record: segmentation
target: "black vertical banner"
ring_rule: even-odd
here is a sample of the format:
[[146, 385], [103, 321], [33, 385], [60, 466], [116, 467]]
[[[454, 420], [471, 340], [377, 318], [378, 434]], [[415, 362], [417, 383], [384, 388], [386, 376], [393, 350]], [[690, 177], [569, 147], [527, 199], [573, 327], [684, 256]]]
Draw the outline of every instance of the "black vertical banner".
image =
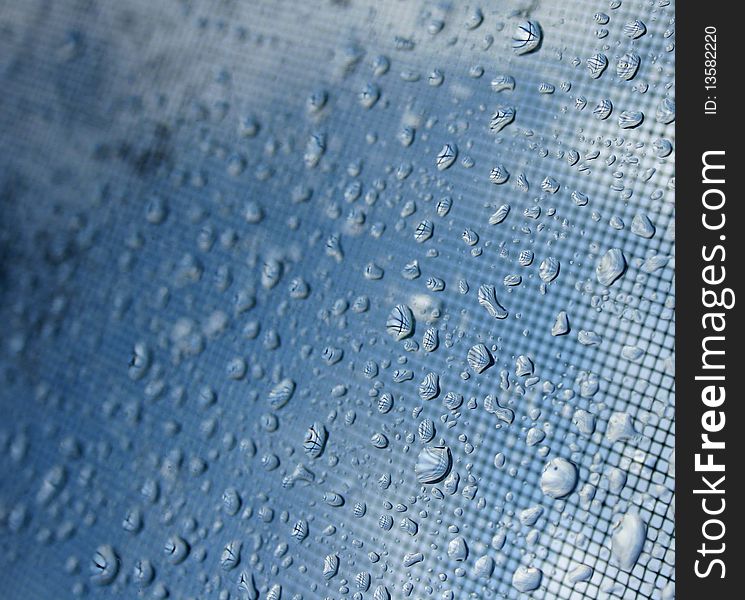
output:
[[742, 110], [737, 88], [742, 79], [740, 30], [734, 9], [723, 2], [678, 2], [676, 44], [676, 473], [676, 599], [742, 599], [742, 556], [744, 490], [745, 440], [741, 378], [743, 337], [741, 304], [745, 304], [745, 292], [742, 285], [743, 238], [738, 178], [742, 175]]

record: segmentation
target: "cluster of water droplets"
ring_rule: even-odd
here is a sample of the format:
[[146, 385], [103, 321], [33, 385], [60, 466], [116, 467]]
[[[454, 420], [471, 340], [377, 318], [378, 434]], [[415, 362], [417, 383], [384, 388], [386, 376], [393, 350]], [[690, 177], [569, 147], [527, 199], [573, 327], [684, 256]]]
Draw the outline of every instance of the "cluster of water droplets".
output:
[[[67, 38], [52, 59], [59, 73], [75, 73], [119, 108], [111, 129], [89, 125], [77, 167], [55, 162], [43, 183], [10, 178], [6, 192], [35, 227], [24, 237], [3, 228], [8, 286], [3, 299], [3, 404], [9, 415], [0, 429], [0, 474], [11, 481], [0, 493], [1, 570], [67, 597], [303, 599], [631, 597], [674, 598], [672, 515], [672, 268], [674, 10], [667, 1], [530, 2], [513, 0], [497, 7], [384, 3], [366, 8], [343, 2], [325, 4], [316, 13], [306, 6], [210, 7], [198, 1], [167, 14], [179, 30], [206, 40], [201, 51], [165, 32], [165, 50], [144, 35], [142, 57], [130, 60], [132, 88], [109, 82], [94, 59], [97, 24]], [[46, 220], [29, 202], [46, 187], [61, 198]], [[148, 8], [136, 2], [132, 14], [106, 17], [146, 30]], [[56, 144], [65, 138], [68, 117], [52, 114]], [[185, 83], [169, 85], [169, 70], [182, 70]], [[19, 156], [16, 170], [32, 169]]]

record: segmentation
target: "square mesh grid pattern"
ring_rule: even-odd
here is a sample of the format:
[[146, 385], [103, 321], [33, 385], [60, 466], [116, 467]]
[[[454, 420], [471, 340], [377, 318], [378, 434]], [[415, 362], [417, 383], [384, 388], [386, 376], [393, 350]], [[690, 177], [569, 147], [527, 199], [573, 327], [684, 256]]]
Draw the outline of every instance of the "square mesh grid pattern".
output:
[[[6, 598], [98, 597], [251, 598], [240, 579], [250, 579], [265, 598], [359, 598], [464, 598], [671, 598], [674, 580], [674, 322], [673, 155], [659, 151], [674, 140], [674, 126], [657, 116], [664, 99], [674, 96], [674, 6], [668, 1], [510, 2], [477, 6], [418, 2], [127, 2], [22, 3], [1, 7], [4, 94], [0, 125], [7, 140], [2, 161], [0, 317], [3, 321], [0, 450], [0, 588]], [[459, 483], [453, 494], [443, 482], [422, 486], [415, 475], [422, 419], [435, 423], [432, 445], [448, 446]], [[638, 512], [646, 527], [642, 552], [631, 568], [622, 569], [610, 546], [621, 517]], [[548, 462], [559, 457], [576, 465], [577, 484], [566, 498], [552, 499], [541, 490], [541, 475]], [[527, 19], [540, 23], [543, 39], [537, 51], [519, 57], [512, 49], [512, 32]], [[627, 270], [610, 288], [599, 285], [595, 267], [610, 248], [622, 249]], [[384, 331], [388, 315], [397, 303], [413, 308], [413, 337], [397, 342]], [[316, 421], [329, 432], [323, 455], [313, 460], [302, 451], [306, 431]], [[478, 289], [492, 284], [509, 317], [496, 320], [478, 303]], [[468, 366], [467, 353], [478, 342], [488, 346], [495, 363], [479, 375]], [[273, 411], [266, 397], [286, 377], [297, 386], [287, 406]], [[642, 58], [637, 75], [630, 82], [616, 76], [616, 63], [629, 51]], [[522, 593], [512, 581], [520, 566], [540, 569], [540, 585]], [[488, 123], [498, 105], [516, 108], [515, 121], [494, 135]], [[419, 384], [430, 373], [438, 374], [440, 393], [428, 402], [419, 397]], [[488, 394], [515, 413], [510, 425], [485, 410]], [[434, 161], [446, 143], [459, 149], [454, 165], [440, 172]], [[560, 262], [559, 276], [547, 284], [540, 279], [540, 263], [550, 256]], [[585, 64], [597, 52], [607, 56], [608, 68], [593, 80]], [[621, 111], [641, 111], [645, 118], [636, 129], [619, 128]], [[440, 332], [437, 351], [424, 352], [421, 337], [429, 326]], [[651, 238], [631, 231], [639, 213], [655, 224]], [[559, 310], [568, 312], [569, 334], [550, 335]], [[489, 171], [499, 163], [512, 174], [504, 185], [490, 183]], [[493, 91], [490, 81], [500, 74], [515, 78], [514, 90]], [[575, 422], [580, 409], [594, 415], [594, 431], [583, 433]], [[424, 219], [434, 224], [432, 238], [417, 244], [414, 231]], [[182, 563], [167, 552], [173, 535], [189, 550]], [[225, 560], [225, 546], [235, 540], [242, 544], [238, 566]], [[614, 104], [610, 118], [598, 120], [592, 110], [605, 97]], [[489, 215], [506, 203], [511, 210], [502, 224], [488, 225]], [[580, 564], [592, 569], [588, 581], [572, 582], [568, 574]], [[451, 411], [442, 404], [448, 391], [463, 396], [463, 405]], [[310, 534], [300, 543], [291, 535], [297, 521], [306, 520]], [[623, 26], [639, 19], [645, 35], [631, 40]], [[529, 357], [535, 373], [517, 375], [517, 357]], [[621, 415], [634, 427], [619, 436], [610, 424]], [[325, 556], [339, 557], [338, 574], [323, 573]], [[415, 260], [422, 276], [407, 279], [401, 271]], [[394, 396], [390, 413], [377, 409], [383, 393]], [[400, 142], [404, 125], [416, 130], [409, 147]], [[240, 509], [229, 509], [226, 490], [240, 495]], [[366, 88], [378, 101], [366, 109], [359, 93]], [[142, 522], [130, 532], [122, 523], [134, 512]], [[478, 570], [484, 556], [494, 563], [489, 577]], [[430, 277], [444, 281], [442, 292], [427, 289]], [[453, 201], [446, 215], [436, 212], [442, 197]], [[518, 263], [523, 250], [535, 253], [529, 267]], [[461, 239], [467, 229], [479, 235], [473, 247]], [[550, 176], [559, 186], [555, 194], [540, 185]], [[595, 332], [596, 340], [582, 344], [579, 332]], [[522, 277], [515, 287], [502, 283], [508, 274]], [[386, 448], [370, 443], [375, 434], [385, 435]], [[137, 579], [148, 560], [155, 575]], [[523, 511], [542, 508], [534, 523]], [[461, 536], [468, 556], [451, 544]]]

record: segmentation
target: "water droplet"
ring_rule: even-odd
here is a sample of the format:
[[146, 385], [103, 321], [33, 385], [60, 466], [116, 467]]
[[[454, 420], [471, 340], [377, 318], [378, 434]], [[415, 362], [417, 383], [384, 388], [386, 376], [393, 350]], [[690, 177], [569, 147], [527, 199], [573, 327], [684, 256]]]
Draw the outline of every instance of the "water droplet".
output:
[[386, 322], [386, 330], [395, 340], [399, 341], [412, 335], [414, 328], [414, 319], [412, 311], [407, 305], [399, 304], [394, 307], [389, 316]]
[[514, 572], [512, 578], [512, 585], [519, 591], [525, 593], [535, 590], [540, 586], [542, 578], [542, 571], [535, 567], [519, 566]]
[[495, 319], [504, 319], [508, 316], [508, 312], [506, 310], [499, 302], [497, 298], [495, 286], [486, 284], [483, 284], [478, 291], [478, 301], [481, 306], [484, 307], [488, 314]]
[[627, 263], [622, 251], [616, 247], [606, 252], [599, 262], [596, 268], [596, 276], [599, 283], [605, 287], [609, 287], [625, 272]]
[[458, 155], [458, 149], [456, 144], [448, 143], [443, 146], [436, 158], [436, 168], [441, 171], [449, 168], [455, 161]]
[[549, 461], [545, 466], [541, 476], [540, 484], [542, 492], [547, 496], [558, 499], [568, 496], [576, 487], [578, 474], [576, 466], [572, 463], [565, 459], [558, 457]]
[[418, 456], [415, 468], [417, 479], [420, 484], [434, 484], [444, 479], [450, 471], [452, 460], [449, 448], [445, 447], [425, 447], [420, 452]]
[[627, 571], [631, 571], [636, 563], [642, 551], [646, 535], [646, 526], [639, 514], [632, 512], [624, 514], [616, 524], [612, 537], [612, 554], [622, 569]]
[[516, 54], [521, 55], [529, 53], [539, 48], [541, 44], [543, 36], [541, 28], [537, 21], [524, 21], [518, 25], [514, 32], [512, 39], [512, 47]]

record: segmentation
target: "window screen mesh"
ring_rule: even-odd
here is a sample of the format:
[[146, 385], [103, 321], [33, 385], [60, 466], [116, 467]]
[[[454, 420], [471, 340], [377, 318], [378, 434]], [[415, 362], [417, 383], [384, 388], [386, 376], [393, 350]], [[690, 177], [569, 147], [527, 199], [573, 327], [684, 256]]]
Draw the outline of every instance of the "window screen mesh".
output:
[[30, 0], [0, 3], [1, 60], [0, 345], [0, 586], [3, 598], [456, 598], [673, 598], [674, 292], [674, 6], [666, 0], [451, 2], [307, 2]]

